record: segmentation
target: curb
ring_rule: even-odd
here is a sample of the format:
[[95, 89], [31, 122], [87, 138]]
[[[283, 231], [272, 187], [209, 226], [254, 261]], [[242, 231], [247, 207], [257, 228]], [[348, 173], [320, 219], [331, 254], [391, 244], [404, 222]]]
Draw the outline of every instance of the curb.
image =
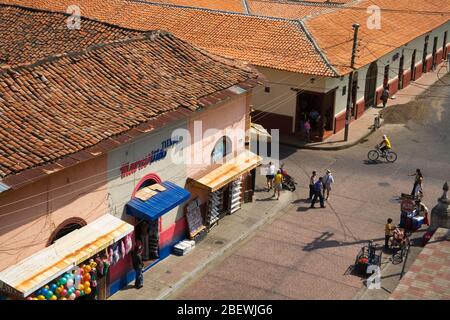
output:
[[[370, 131], [355, 141], [344, 145], [332, 147], [328, 147], [302, 146], [291, 143], [285, 142], [281, 142], [280, 140], [280, 145], [283, 145], [293, 147], [299, 149], [311, 150], [332, 151], [342, 150], [345, 149], [350, 148], [358, 144], [363, 140], [370, 136], [370, 135], [376, 131], [378, 130], [374, 128], [373, 127]], [[385, 121], [381, 121], [380, 126], [380, 127], [383, 126], [384, 122]]]
[[[247, 229], [247, 231], [237, 238], [230, 242], [225, 246], [219, 250], [215, 252], [205, 261], [199, 265], [191, 272], [187, 275], [181, 278], [180, 280], [157, 296], [154, 300], [163, 300], [181, 288], [185, 285], [202, 271], [214, 262], [215, 260], [234, 247], [243, 240], [247, 238], [252, 235], [255, 231], [268, 222], [274, 217], [278, 214], [283, 212], [284, 209], [292, 203], [290, 198], [287, 205], [282, 207], [281, 209], [273, 210], [273, 212], [269, 213], [262, 219]], [[291, 192], [289, 196], [291, 198], [293, 193]], [[276, 209], [276, 206], [272, 207]]]

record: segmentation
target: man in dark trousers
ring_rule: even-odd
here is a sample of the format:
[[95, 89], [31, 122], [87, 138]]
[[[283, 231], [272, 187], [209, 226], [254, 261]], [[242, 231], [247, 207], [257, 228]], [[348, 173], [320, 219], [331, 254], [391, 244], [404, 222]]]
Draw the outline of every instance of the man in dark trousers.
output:
[[321, 208], [325, 208], [324, 202], [323, 191], [323, 179], [321, 176], [318, 181], [314, 184], [314, 194], [310, 208], [314, 208], [315, 203], [317, 200], [318, 197], [320, 200], [320, 202]]
[[133, 257], [133, 267], [135, 271], [136, 275], [135, 280], [135, 288], [139, 289], [143, 287], [143, 280], [144, 282], [143, 273], [143, 268], [144, 266], [142, 256], [143, 246], [141, 241], [137, 239], [135, 246], [132, 257]]
[[388, 86], [385, 86], [381, 96], [381, 99], [383, 104], [383, 108], [385, 108], [387, 104], [389, 96], [389, 93]]
[[309, 195], [308, 200], [312, 200], [313, 197], [315, 192], [314, 191], [314, 184], [315, 184], [317, 180], [317, 176], [316, 171], [313, 171], [311, 177], [310, 175], [309, 191]]

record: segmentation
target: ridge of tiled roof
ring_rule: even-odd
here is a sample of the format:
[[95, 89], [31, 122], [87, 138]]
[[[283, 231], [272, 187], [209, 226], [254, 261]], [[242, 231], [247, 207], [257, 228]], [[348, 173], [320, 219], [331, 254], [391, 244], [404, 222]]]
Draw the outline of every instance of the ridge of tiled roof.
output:
[[[325, 63], [308, 37], [298, 26], [298, 20], [248, 15], [241, 13], [229, 13], [193, 8], [177, 8], [172, 5], [162, 4], [157, 5], [141, 2], [122, 0], [110, 0], [106, 2], [90, 0], [78, 0], [77, 4], [81, 10], [81, 15], [99, 21], [107, 21], [112, 24], [142, 31], [156, 29], [162, 29], [170, 31], [176, 36], [212, 53], [217, 55], [249, 62], [256, 66], [320, 76], [335, 76], [335, 72]], [[67, 6], [73, 3], [69, 0], [61, 0], [57, 2], [50, 2], [46, 0], [20, 0], [22, 5], [58, 11], [65, 11]], [[16, 4], [19, 0], [0, 0]]]
[[[360, 23], [358, 53], [355, 63], [356, 68], [362, 67], [390, 53], [413, 40], [447, 23], [450, 19], [450, 1], [432, 0], [425, 1], [419, 0], [362, 0], [357, 3], [339, 10], [303, 19], [305, 25], [332, 65], [337, 69], [340, 74], [346, 74], [351, 71], [350, 67], [353, 33], [352, 24]], [[367, 24], [367, 8], [371, 5], [377, 5], [381, 10], [381, 29], [368, 29]], [[330, 34], [329, 30], [334, 30], [334, 34]]]
[[88, 46], [95, 43], [108, 41], [136, 36], [143, 32], [124, 27], [120, 27], [106, 22], [101, 22], [85, 17], [80, 17], [84, 30], [76, 31], [68, 29], [67, 24], [68, 14], [61, 12], [44, 10], [12, 4], [6, 4], [0, 3], [0, 19], [1, 23], [0, 34], [0, 68], [29, 63], [47, 56], [74, 50]]
[[195, 111], [200, 106], [209, 106], [236, 95], [228, 89], [237, 85], [247, 90], [259, 84], [257, 74], [213, 59], [212, 55], [198, 49], [166, 32], [154, 31], [135, 38], [118, 40], [105, 44], [96, 44], [82, 50], [45, 58], [27, 66], [23, 65], [2, 70], [0, 77], [0, 180], [8, 185], [17, 185], [44, 175], [53, 170], [60, 169], [70, 163], [86, 160], [155, 128], [160, 123], [182, 118]]

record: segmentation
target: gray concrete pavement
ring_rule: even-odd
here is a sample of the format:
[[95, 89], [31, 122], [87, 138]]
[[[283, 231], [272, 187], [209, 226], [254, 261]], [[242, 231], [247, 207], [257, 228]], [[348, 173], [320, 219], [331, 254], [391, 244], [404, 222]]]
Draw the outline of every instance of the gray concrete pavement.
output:
[[[435, 86], [416, 101], [392, 109], [392, 114], [387, 113], [385, 125], [366, 140], [350, 149], [330, 152], [282, 148], [282, 157], [287, 169], [300, 183], [295, 199], [276, 219], [259, 229], [220, 261], [215, 262], [208, 271], [192, 280], [188, 285], [169, 297], [177, 299], [317, 299], [386, 298], [384, 294], [364, 293], [362, 277], [348, 272], [360, 248], [371, 238], [381, 245], [384, 239], [384, 224], [389, 216], [398, 224], [400, 212], [398, 197], [402, 192], [410, 193], [413, 181], [409, 175], [417, 168], [421, 168], [425, 177], [424, 188], [426, 205], [431, 209], [440, 195], [443, 181], [450, 180], [450, 149], [448, 144], [450, 135], [450, 77], [446, 76], [440, 85]], [[333, 171], [336, 182], [326, 209], [308, 209], [309, 204], [304, 201], [307, 195], [308, 175], [314, 169], [322, 175], [327, 167]], [[400, 157], [395, 164], [390, 164], [383, 162], [371, 163], [367, 161], [367, 152], [381, 140], [382, 134], [390, 135], [393, 147]], [[388, 266], [384, 271], [384, 279], [395, 279], [395, 270]], [[394, 280], [384, 285], [389, 292], [396, 284]]]

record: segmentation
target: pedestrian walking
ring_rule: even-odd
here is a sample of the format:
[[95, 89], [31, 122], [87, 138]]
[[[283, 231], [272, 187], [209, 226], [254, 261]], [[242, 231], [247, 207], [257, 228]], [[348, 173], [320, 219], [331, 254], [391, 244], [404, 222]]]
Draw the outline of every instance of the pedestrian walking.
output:
[[388, 86], [385, 86], [381, 96], [381, 99], [383, 104], [383, 108], [385, 108], [388, 101], [389, 95], [389, 93]]
[[271, 162], [269, 162], [268, 166], [267, 175], [266, 173], [267, 184], [268, 190], [267, 190], [269, 193], [273, 186], [273, 182], [275, 174], [275, 165]]
[[321, 208], [325, 208], [323, 194], [323, 179], [321, 176], [318, 181], [314, 184], [314, 194], [310, 208], [314, 208], [314, 206], [317, 200], [318, 197], [320, 201]]
[[278, 192], [277, 200], [279, 200], [280, 194], [282, 187], [282, 183], [283, 175], [281, 174], [281, 170], [278, 170], [277, 173], [274, 178], [274, 197]]
[[393, 236], [393, 231], [395, 228], [395, 227], [392, 223], [393, 220], [390, 217], [388, 220], [387, 218], [387, 223], [385, 226], [385, 249], [388, 249], [389, 247], [389, 241], [392, 236]]
[[317, 176], [316, 171], [313, 171], [311, 177], [310, 175], [309, 190], [309, 196], [307, 200], [312, 200], [314, 193], [314, 184], [315, 184], [317, 180]]
[[144, 279], [143, 276], [143, 270], [144, 266], [142, 256], [143, 246], [141, 241], [140, 240], [136, 240], [135, 248], [132, 255], [133, 261], [133, 267], [135, 271], [136, 275], [135, 276], [135, 288], [138, 289], [142, 288]]
[[[328, 200], [331, 189], [332, 189], [331, 186], [334, 182], [334, 179], [329, 168], [328, 170], [327, 168], [326, 173], [323, 179], [324, 183], [324, 194], [325, 200]], [[326, 197], [325, 195], [326, 192]]]
[[413, 188], [411, 194], [414, 198], [420, 193], [422, 196], [423, 194], [423, 188], [422, 190], [423, 184], [423, 176], [420, 169], [416, 169], [416, 172], [408, 176], [415, 176]]

